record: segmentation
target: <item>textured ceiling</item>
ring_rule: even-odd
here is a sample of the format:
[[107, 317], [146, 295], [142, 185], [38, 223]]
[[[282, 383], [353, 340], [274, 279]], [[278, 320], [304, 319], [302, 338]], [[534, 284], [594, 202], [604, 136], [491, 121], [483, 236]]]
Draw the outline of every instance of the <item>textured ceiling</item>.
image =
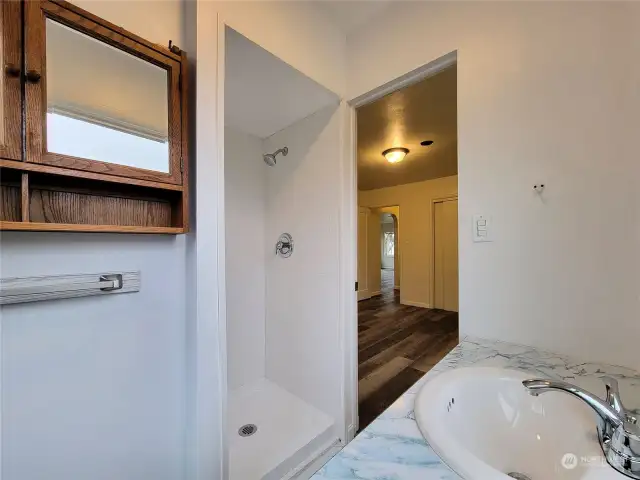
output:
[[[395, 92], [357, 110], [357, 134], [358, 188], [363, 191], [449, 176], [457, 174], [457, 71], [455, 65], [416, 84]], [[391, 164], [381, 155], [382, 151], [392, 147], [405, 147], [411, 150], [402, 162]], [[424, 140], [433, 140], [433, 145], [425, 147], [419, 144]]]

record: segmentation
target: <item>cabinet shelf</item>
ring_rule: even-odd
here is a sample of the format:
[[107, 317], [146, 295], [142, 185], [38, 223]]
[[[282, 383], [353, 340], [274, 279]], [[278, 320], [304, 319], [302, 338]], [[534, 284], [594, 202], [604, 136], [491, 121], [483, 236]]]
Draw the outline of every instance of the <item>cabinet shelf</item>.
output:
[[0, 168], [4, 168], [28, 172], [44, 173], [54, 175], [102, 181], [106, 182], [145, 187], [164, 190], [177, 191], [183, 191], [183, 185], [170, 184], [125, 177], [121, 177], [79, 170], [73, 170], [66, 168], [20, 161], [0, 159]]
[[0, 230], [29, 231], [58, 231], [179, 234], [188, 232], [184, 208], [184, 203], [187, 193], [173, 188], [165, 189], [156, 185], [146, 186], [118, 182], [114, 184], [100, 179], [78, 178], [64, 174], [52, 174], [45, 170], [25, 170], [0, 167]]
[[165, 234], [179, 234], [184, 233], [184, 228], [180, 227], [143, 227], [139, 226], [105, 225], [71, 224], [47, 223], [22, 222], [0, 221], [0, 231], [28, 231], [51, 232], [92, 232], [115, 233]]

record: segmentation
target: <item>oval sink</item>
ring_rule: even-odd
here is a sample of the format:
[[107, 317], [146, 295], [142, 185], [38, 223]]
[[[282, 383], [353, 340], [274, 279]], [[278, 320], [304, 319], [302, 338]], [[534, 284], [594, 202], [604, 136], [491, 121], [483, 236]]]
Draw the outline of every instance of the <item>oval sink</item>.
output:
[[415, 404], [416, 420], [423, 435], [433, 449], [451, 469], [466, 480], [509, 480], [515, 478], [521, 480], [622, 480], [628, 478], [614, 470], [607, 464], [597, 438], [596, 416], [590, 408], [579, 400], [562, 393], [551, 393], [537, 397], [529, 396], [521, 381], [537, 376], [517, 371], [494, 368], [462, 368], [443, 373], [426, 382], [417, 396]]

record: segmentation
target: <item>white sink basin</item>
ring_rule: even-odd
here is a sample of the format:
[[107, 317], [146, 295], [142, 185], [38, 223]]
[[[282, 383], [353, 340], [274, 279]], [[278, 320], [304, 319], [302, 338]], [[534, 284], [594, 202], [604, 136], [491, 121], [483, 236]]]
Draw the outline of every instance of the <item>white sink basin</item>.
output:
[[[536, 480], [621, 480], [628, 478], [613, 470], [606, 462], [596, 434], [596, 416], [590, 408], [579, 400], [566, 394], [553, 392], [537, 397], [529, 396], [521, 381], [536, 376], [521, 372], [495, 368], [465, 368], [450, 371], [439, 375], [426, 383], [418, 394], [415, 405], [415, 414], [419, 427], [429, 444], [448, 466], [466, 480], [509, 480], [513, 478]], [[515, 472], [523, 476], [508, 476]]]

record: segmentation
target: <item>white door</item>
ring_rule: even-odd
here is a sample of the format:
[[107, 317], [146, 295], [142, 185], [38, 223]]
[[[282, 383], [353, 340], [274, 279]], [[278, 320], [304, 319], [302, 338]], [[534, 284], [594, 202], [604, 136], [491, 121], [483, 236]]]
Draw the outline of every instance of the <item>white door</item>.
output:
[[368, 284], [368, 221], [370, 212], [369, 209], [363, 207], [359, 207], [358, 216], [358, 300], [370, 298], [370, 294]]
[[434, 307], [451, 311], [458, 311], [458, 200], [451, 200], [436, 203], [434, 211], [434, 248], [435, 258], [434, 273], [435, 291]]

